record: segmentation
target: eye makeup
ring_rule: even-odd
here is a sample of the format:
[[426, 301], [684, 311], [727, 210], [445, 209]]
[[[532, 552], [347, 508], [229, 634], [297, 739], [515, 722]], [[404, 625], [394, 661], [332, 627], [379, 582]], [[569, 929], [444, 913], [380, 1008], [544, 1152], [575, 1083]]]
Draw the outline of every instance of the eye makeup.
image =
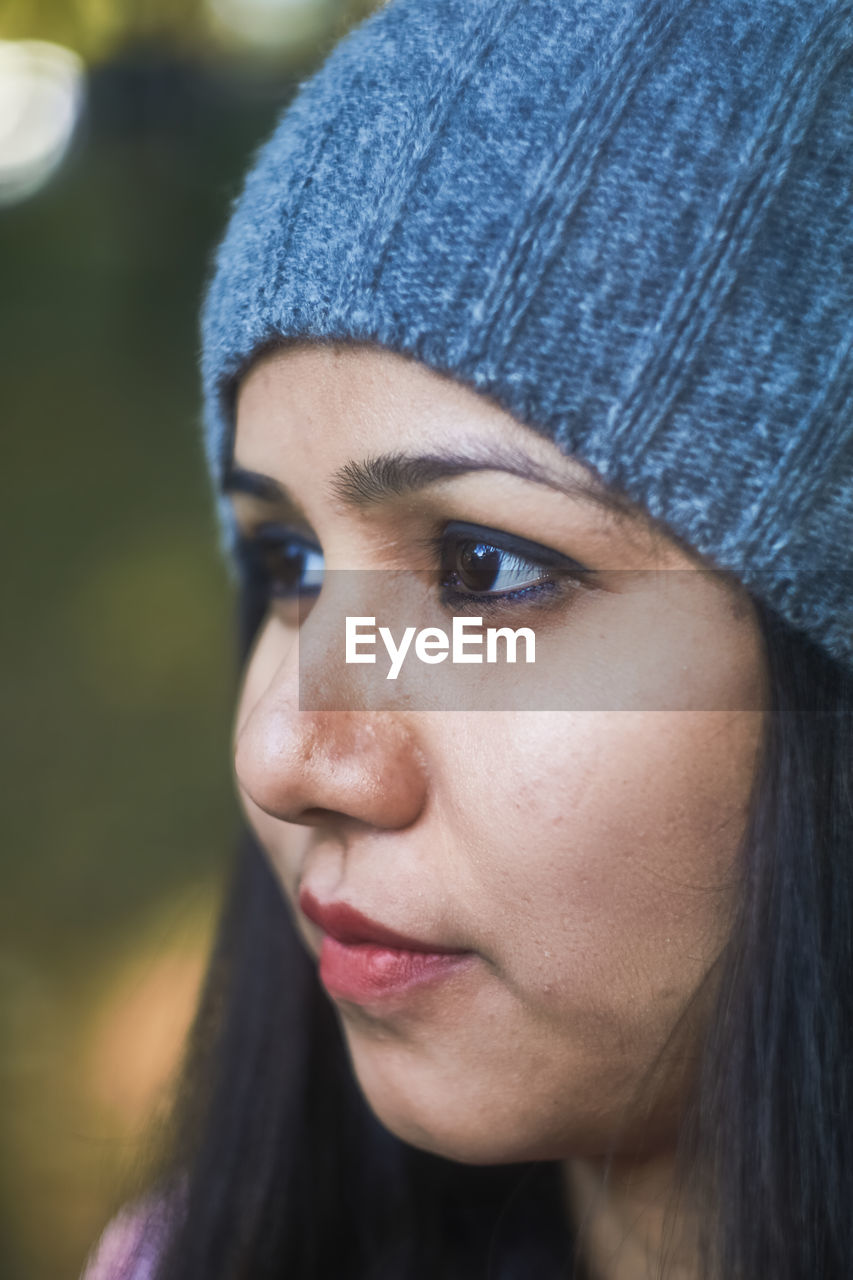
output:
[[[416, 541], [428, 552], [428, 568], [443, 605], [461, 612], [475, 607], [496, 611], [523, 602], [527, 605], [554, 603], [579, 590], [589, 590], [595, 585], [593, 572], [575, 560], [544, 545], [484, 525], [463, 521], [448, 521], [427, 537]], [[322, 587], [325, 560], [319, 543], [286, 524], [271, 521], [259, 523], [241, 533], [238, 550], [244, 565], [270, 601], [317, 595]]]
[[440, 566], [440, 583], [443, 604], [459, 611], [475, 606], [493, 612], [522, 602], [527, 605], [553, 603], [578, 590], [589, 590], [593, 584], [591, 571], [573, 559], [539, 543], [481, 525], [463, 521], [450, 521], [432, 539], [433, 554]]

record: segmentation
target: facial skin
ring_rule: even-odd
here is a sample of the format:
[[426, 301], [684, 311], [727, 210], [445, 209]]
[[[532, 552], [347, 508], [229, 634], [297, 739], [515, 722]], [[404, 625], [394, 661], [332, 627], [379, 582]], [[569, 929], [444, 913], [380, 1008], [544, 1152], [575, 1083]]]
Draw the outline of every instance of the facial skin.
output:
[[[423, 567], [425, 538], [451, 521], [467, 521], [541, 544], [599, 573], [597, 588], [549, 610], [547, 626], [558, 632], [574, 681], [617, 694], [607, 710], [299, 710], [297, 620], [289, 602], [274, 600], [249, 661], [236, 715], [235, 768], [241, 803], [277, 874], [307, 948], [318, 956], [323, 934], [299, 911], [298, 894], [306, 886], [320, 902], [343, 902], [405, 935], [474, 953], [472, 962], [430, 988], [373, 1006], [338, 1000], [336, 1005], [358, 1081], [380, 1120], [403, 1139], [452, 1159], [480, 1163], [563, 1158], [576, 1170], [609, 1152], [658, 1162], [672, 1149], [736, 895], [736, 859], [757, 761], [762, 725], [763, 651], [753, 609], [740, 589], [712, 574], [650, 574], [649, 570], [694, 570], [698, 561], [635, 512], [621, 515], [585, 496], [495, 469], [469, 471], [355, 507], [329, 486], [339, 468], [384, 454], [513, 454], [565, 485], [591, 481], [586, 469], [484, 398], [406, 358], [374, 348], [318, 345], [286, 347], [255, 364], [239, 389], [234, 464], [286, 488], [292, 499], [233, 494], [234, 509], [244, 534], [275, 521], [323, 548], [326, 570]], [[704, 642], [678, 650], [682, 689], [700, 691], [697, 710], [656, 710], [654, 686], [661, 669], [648, 657], [699, 624]], [[495, 625], [532, 625], [524, 604], [501, 613]], [[689, 582], [689, 609], [660, 583]], [[438, 599], [439, 565], [432, 564], [424, 585]]]

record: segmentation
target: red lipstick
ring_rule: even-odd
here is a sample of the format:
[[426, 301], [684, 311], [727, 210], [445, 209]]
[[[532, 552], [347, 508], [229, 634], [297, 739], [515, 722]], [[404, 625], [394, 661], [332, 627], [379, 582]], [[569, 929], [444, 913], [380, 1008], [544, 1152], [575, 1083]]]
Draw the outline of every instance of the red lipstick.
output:
[[299, 906], [305, 916], [324, 931], [320, 957], [320, 978], [331, 996], [361, 1004], [371, 1003], [380, 998], [400, 994], [447, 976], [454, 970], [473, 959], [473, 953], [452, 949], [409, 937], [370, 919], [345, 903], [321, 904], [305, 887], [299, 894]]

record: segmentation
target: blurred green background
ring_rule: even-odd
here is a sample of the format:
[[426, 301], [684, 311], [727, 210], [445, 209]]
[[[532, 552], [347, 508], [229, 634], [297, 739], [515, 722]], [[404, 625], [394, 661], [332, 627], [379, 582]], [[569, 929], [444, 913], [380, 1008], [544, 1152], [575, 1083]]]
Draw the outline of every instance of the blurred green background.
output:
[[154, 1117], [162, 1110], [193, 1004], [237, 822], [227, 753], [235, 672], [231, 603], [201, 453], [196, 365], [198, 301], [215, 243], [249, 157], [299, 83], [344, 32], [376, 6], [367, 0], [0, 0], [0, 361], [2, 365], [2, 602], [3, 808], [0, 958], [0, 1275], [3, 1280], [55, 1280], [78, 1275], [88, 1248], [131, 1185]]

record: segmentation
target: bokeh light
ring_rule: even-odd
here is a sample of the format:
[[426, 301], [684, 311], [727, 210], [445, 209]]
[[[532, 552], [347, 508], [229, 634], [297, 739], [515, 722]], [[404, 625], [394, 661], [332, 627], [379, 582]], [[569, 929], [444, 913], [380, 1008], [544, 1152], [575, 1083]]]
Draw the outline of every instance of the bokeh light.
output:
[[82, 60], [71, 50], [46, 41], [0, 41], [0, 205], [8, 205], [32, 195], [46, 183], [61, 163], [71, 142], [84, 100], [85, 71]]
[[334, 0], [207, 0], [214, 26], [247, 47], [266, 53], [302, 45], [314, 39], [326, 29], [337, 7]]

